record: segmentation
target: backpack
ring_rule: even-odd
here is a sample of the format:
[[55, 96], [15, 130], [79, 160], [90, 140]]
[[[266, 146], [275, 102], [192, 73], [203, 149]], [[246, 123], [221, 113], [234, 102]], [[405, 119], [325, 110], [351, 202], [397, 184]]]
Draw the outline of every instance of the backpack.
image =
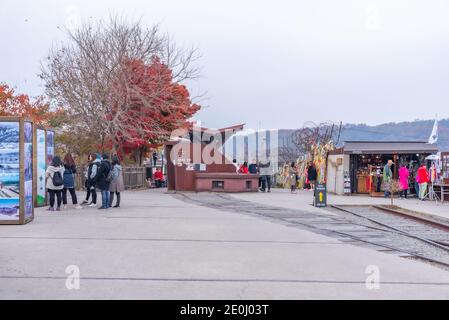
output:
[[112, 171], [111, 169], [105, 179], [105, 181], [110, 183], [111, 182], [112, 182], [114, 178], [113, 177]]
[[55, 172], [52, 178], [52, 182], [55, 187], [58, 187], [63, 186], [64, 182], [60, 172], [58, 171], [56, 172]]
[[113, 169], [111, 168], [105, 178], [105, 181], [109, 183], [113, 181], [114, 179], [113, 173]]

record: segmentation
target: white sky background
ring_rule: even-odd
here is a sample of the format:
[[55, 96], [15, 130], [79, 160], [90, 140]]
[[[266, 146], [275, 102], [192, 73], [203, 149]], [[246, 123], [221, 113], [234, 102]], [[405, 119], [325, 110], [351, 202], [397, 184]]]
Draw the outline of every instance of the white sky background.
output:
[[43, 87], [37, 76], [40, 62], [54, 43], [64, 39], [64, 34], [57, 27], [79, 23], [80, 20], [106, 18], [111, 14], [123, 15], [129, 19], [141, 19], [146, 24], [159, 23], [162, 31], [172, 33], [178, 42], [199, 47], [203, 57], [199, 62], [203, 70], [202, 79], [190, 85], [192, 94], [207, 91], [206, 107], [197, 117], [205, 126], [216, 127], [245, 123], [250, 127], [280, 128], [295, 128], [309, 120], [317, 122], [328, 120], [370, 124], [432, 118], [437, 114], [442, 118], [449, 118], [449, 1], [441, 0], [311, 0], [307, 1], [199, 0], [156, 1], [120, 0], [66, 0], [0, 0], [0, 80], [16, 87], [19, 92], [38, 95], [43, 93]]

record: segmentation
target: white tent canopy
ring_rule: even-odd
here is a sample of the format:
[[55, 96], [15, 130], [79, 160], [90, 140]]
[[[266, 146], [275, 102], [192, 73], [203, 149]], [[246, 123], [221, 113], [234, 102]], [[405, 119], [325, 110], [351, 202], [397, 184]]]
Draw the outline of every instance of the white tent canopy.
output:
[[435, 154], [432, 154], [425, 158], [427, 160], [435, 161], [439, 161], [441, 159], [439, 155]]

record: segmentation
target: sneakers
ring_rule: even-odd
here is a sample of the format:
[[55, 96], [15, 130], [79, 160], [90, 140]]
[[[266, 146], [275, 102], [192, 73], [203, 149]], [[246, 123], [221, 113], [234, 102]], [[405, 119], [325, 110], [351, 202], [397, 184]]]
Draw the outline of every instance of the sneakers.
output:
[[79, 205], [74, 206], [76, 207], [74, 208], [79, 210], [84, 208], [82, 206], [78, 204]]
[[63, 210], [67, 210], [67, 205], [63, 205]]
[[81, 205], [85, 205], [89, 204], [89, 202], [85, 200], [85, 201], [82, 202]]
[[46, 211], [50, 212], [54, 212], [56, 210], [52, 207], [51, 207], [46, 210]]
[[61, 211], [61, 208], [59, 207], [55, 210], [57, 211]]
[[88, 207], [96, 207], [96, 204], [92, 203], [91, 204], [90, 203]]

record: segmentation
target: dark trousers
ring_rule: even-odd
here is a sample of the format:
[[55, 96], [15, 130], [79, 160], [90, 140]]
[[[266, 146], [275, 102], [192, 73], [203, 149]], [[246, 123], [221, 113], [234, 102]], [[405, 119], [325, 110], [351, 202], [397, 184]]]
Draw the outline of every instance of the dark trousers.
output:
[[97, 193], [95, 189], [92, 189], [88, 188], [87, 190], [86, 201], [89, 201], [90, 196], [92, 196], [92, 203], [95, 204], [97, 203]]
[[403, 190], [402, 189], [401, 196], [401, 197], [407, 199], [408, 191], [407, 189]]
[[120, 205], [121, 200], [121, 196], [120, 192], [115, 192], [117, 193], [111, 192], [110, 193], [109, 207], [112, 207], [112, 205], [114, 201], [114, 193], [117, 196], [116, 207], [119, 207]]
[[262, 190], [264, 191], [268, 190], [269, 192], [271, 189], [271, 176], [267, 175], [266, 175], [262, 177]]
[[162, 188], [163, 186], [163, 181], [161, 180], [155, 180], [156, 189], [157, 188]]
[[67, 191], [69, 191], [71, 195], [73, 205], [77, 205], [78, 204], [76, 192], [74, 188], [64, 188], [62, 191], [62, 200], [64, 205], [67, 205]]
[[61, 207], [62, 199], [62, 190], [54, 190], [48, 189], [49, 196], [50, 206], [51, 207], [53, 208], [55, 204], [55, 195], [57, 199], [57, 207], [59, 208]]

